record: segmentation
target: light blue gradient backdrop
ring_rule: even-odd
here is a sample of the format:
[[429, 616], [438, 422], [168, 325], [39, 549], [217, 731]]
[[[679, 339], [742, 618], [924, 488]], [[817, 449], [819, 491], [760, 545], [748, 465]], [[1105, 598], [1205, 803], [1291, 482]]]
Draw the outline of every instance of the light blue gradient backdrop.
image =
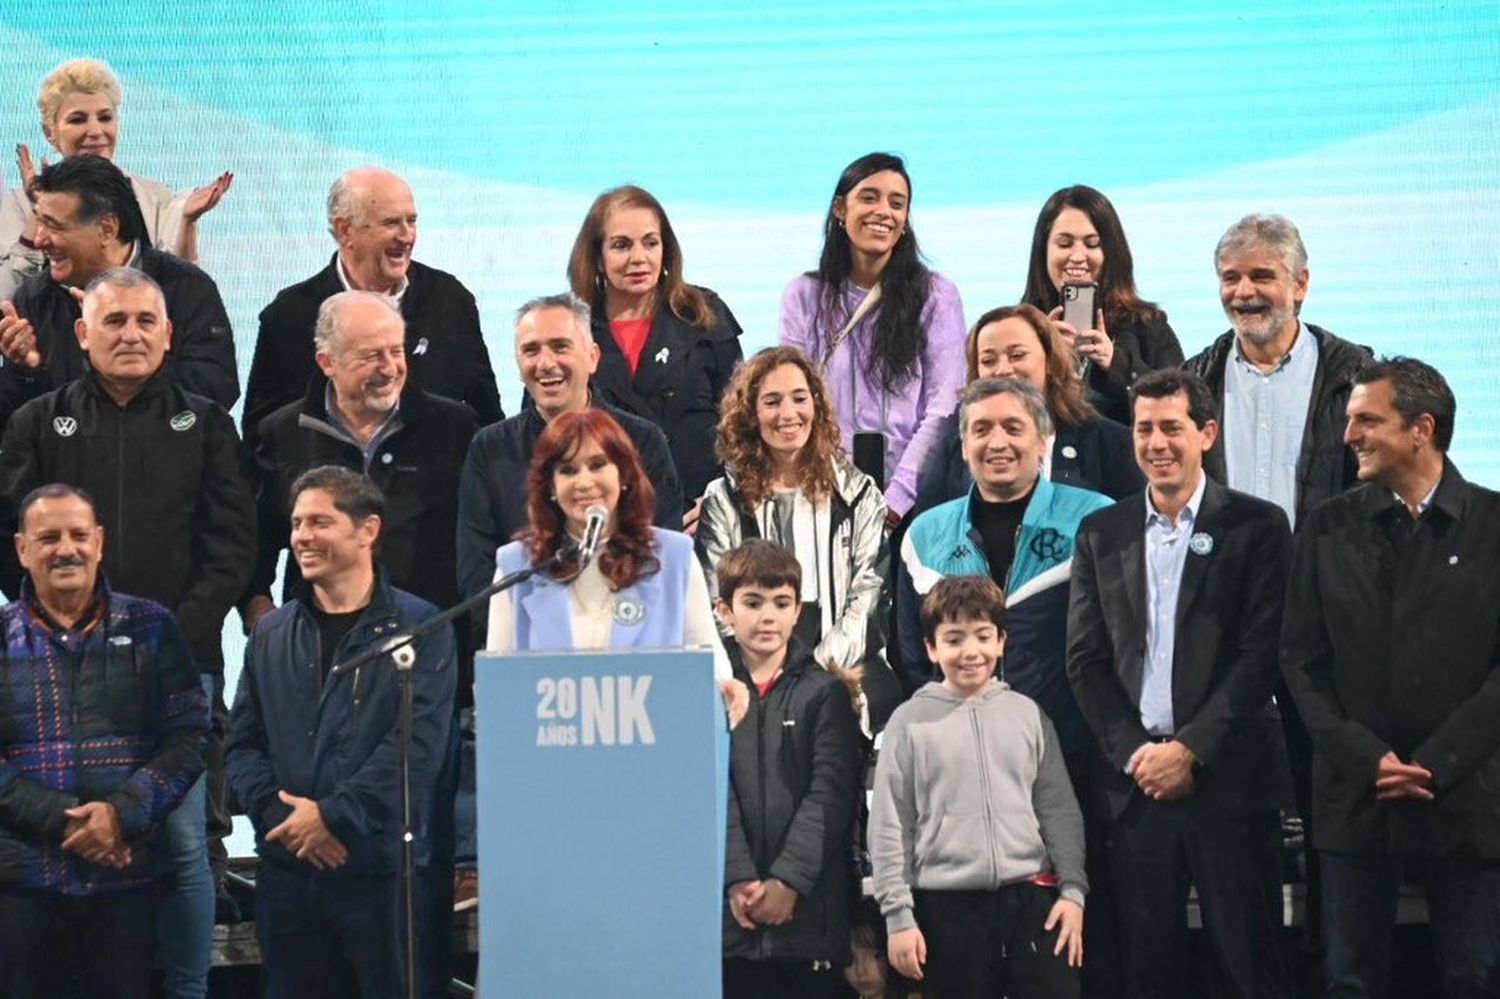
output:
[[1171, 4], [824, 3], [700, 4], [320, 2], [220, 2], [9, 4], [0, 16], [0, 123], [4, 123], [6, 184], [18, 181], [9, 142], [45, 149], [33, 103], [39, 79], [62, 59], [92, 54], [113, 64], [126, 87], [118, 162], [177, 188], [206, 182], [226, 167], [237, 174], [233, 191], [202, 225], [202, 264], [219, 280], [235, 325], [242, 374], [251, 356], [257, 313], [279, 288], [314, 273], [333, 249], [322, 220], [326, 187], [343, 168], [376, 161], [411, 179], [422, 218], [418, 258], [458, 274], [477, 295], [508, 410], [520, 400], [509, 341], [509, 311], [523, 298], [561, 288], [567, 252], [586, 205], [600, 189], [627, 181], [644, 184], [664, 200], [685, 246], [688, 279], [718, 289], [746, 326], [746, 353], [774, 342], [777, 299], [786, 280], [816, 262], [822, 214], [841, 166], [872, 148], [904, 153], [914, 178], [913, 224], [933, 264], [959, 283], [969, 316], [1019, 296], [1034, 213], [1050, 190], [1078, 181], [1104, 188], [1120, 209], [1134, 251], [1140, 290], [1166, 307], [1189, 354], [1225, 329], [1210, 260], [1215, 239], [1247, 211], [1283, 211], [1302, 227], [1313, 272], [1305, 317], [1379, 351], [1412, 353], [1437, 363], [1452, 381], [1461, 406], [1453, 456], [1473, 480], [1500, 487], [1500, 319], [1495, 306], [1500, 244], [1500, 5], [1264, 2], [1238, 9]]

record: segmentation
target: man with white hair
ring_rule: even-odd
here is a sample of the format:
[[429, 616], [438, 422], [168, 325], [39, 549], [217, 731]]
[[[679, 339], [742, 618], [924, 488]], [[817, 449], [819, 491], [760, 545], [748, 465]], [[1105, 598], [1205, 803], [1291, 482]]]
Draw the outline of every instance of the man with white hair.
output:
[[[322, 373], [310, 383], [303, 400], [280, 407], [253, 430], [260, 547], [249, 597], [243, 607], [247, 631], [274, 606], [270, 591], [281, 551], [290, 544], [286, 529], [295, 499], [294, 483], [308, 469], [331, 465], [366, 474], [385, 497], [377, 560], [392, 585], [443, 609], [458, 601], [455, 535], [460, 472], [477, 424], [469, 406], [421, 389], [408, 378], [407, 336], [402, 316], [389, 296], [371, 291], [341, 291], [322, 301], [315, 324], [316, 362]], [[453, 804], [457, 781], [457, 727], [449, 724], [436, 785], [431, 788], [418, 891], [419, 961], [424, 994], [445, 995], [452, 906]], [[287, 559], [282, 603], [306, 594], [302, 569], [296, 559]], [[462, 617], [456, 633], [461, 662], [467, 662], [469, 627]]]
[[411, 189], [399, 175], [368, 165], [345, 172], [332, 184], [327, 200], [328, 228], [338, 247], [328, 265], [312, 277], [281, 290], [260, 315], [260, 328], [247, 385], [242, 425], [249, 442], [261, 420], [280, 407], [299, 399], [319, 370], [314, 358], [313, 329], [321, 302], [340, 291], [359, 290], [383, 294], [395, 304], [406, 324], [406, 354], [412, 379], [425, 390], [468, 404], [483, 425], [503, 418], [496, 381], [482, 335], [475, 298], [454, 275], [414, 261], [418, 216]]

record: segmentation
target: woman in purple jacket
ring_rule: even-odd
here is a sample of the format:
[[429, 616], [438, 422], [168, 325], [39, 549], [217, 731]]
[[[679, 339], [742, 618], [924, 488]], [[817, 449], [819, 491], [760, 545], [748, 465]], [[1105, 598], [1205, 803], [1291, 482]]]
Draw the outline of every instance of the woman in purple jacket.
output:
[[[824, 368], [846, 446], [862, 469], [882, 482], [891, 519], [898, 520], [914, 503], [917, 478], [927, 456], [941, 438], [944, 418], [952, 411], [965, 380], [964, 346], [966, 331], [959, 294], [952, 282], [924, 266], [909, 220], [911, 184], [902, 159], [889, 153], [871, 153], [849, 164], [838, 180], [824, 225], [825, 238], [818, 269], [796, 277], [785, 290], [780, 307], [779, 342], [800, 349]], [[870, 450], [883, 457], [883, 468], [870, 469]]]

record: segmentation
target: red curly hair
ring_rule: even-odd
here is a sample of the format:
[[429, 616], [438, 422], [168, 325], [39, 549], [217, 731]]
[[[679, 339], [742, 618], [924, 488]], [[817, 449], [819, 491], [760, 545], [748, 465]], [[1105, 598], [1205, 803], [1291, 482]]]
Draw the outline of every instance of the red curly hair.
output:
[[[599, 556], [600, 569], [617, 591], [659, 570], [652, 525], [655, 509], [655, 491], [642, 467], [634, 443], [616, 421], [602, 410], [588, 409], [581, 412], [562, 414], [553, 419], [539, 437], [528, 475], [528, 515], [531, 527], [521, 535], [528, 543], [533, 564], [552, 558], [565, 541], [565, 518], [553, 494], [553, 477], [557, 466], [578, 452], [586, 439], [594, 441], [618, 470], [620, 491], [613, 528]], [[578, 575], [579, 566], [565, 563], [553, 577], [567, 581]]]

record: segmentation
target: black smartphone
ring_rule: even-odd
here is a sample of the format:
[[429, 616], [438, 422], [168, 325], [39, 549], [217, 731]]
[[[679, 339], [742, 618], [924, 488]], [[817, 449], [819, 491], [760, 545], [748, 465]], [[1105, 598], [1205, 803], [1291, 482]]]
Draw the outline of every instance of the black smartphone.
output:
[[885, 464], [886, 442], [884, 433], [872, 431], [858, 431], [853, 436], [853, 462], [856, 467], [874, 480], [877, 487], [883, 490], [885, 486]]

